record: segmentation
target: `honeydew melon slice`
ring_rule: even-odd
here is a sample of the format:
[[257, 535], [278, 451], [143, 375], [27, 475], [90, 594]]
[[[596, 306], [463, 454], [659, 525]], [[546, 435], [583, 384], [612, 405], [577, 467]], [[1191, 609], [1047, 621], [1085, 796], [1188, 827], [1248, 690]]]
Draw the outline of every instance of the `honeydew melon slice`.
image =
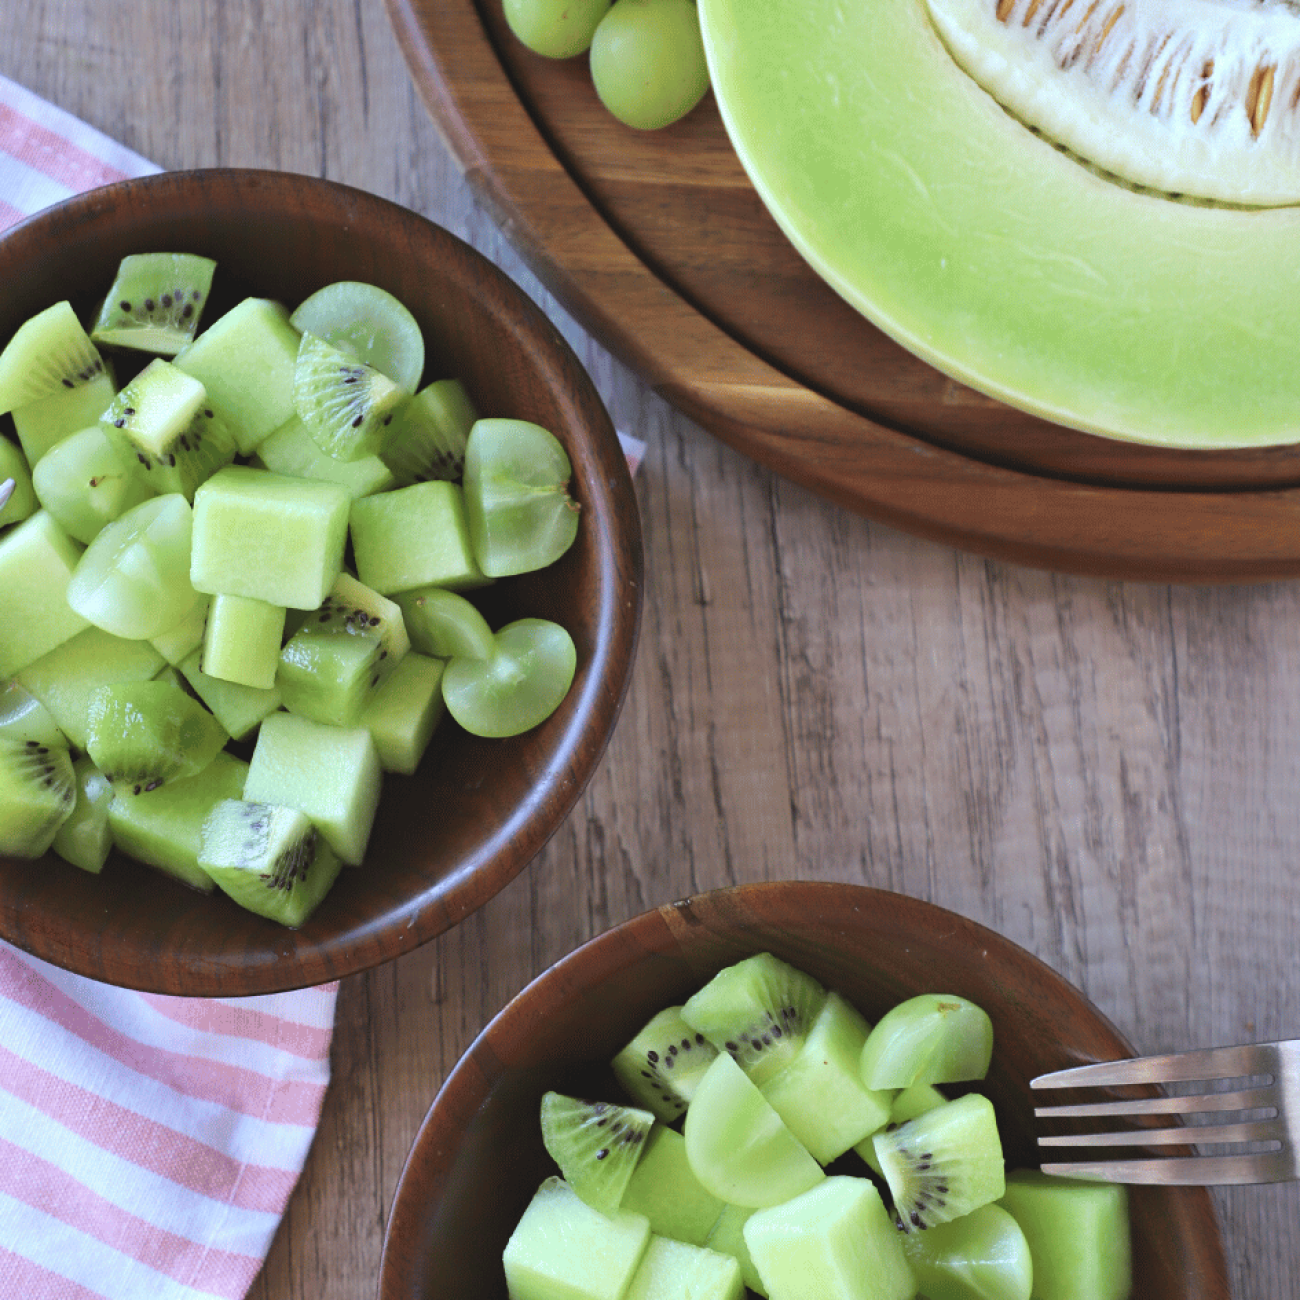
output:
[[838, 0], [700, 0], [699, 9], [716, 98], [733, 145], [762, 199], [797, 249], [834, 289], [891, 337], [945, 373], [983, 392], [1057, 423], [1122, 439], [1187, 448], [1230, 448], [1294, 442], [1300, 435], [1300, 299], [1284, 273], [1300, 253], [1300, 208], [1249, 210], [1189, 204], [1130, 189], [1104, 178], [1027, 130], [955, 63], [931, 24], [921, 0], [845, 5]]

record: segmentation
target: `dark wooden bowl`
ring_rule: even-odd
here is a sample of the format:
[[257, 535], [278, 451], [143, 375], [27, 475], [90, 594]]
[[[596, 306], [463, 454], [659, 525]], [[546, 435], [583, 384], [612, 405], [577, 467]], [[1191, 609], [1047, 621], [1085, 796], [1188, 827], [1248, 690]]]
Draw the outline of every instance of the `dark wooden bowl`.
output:
[[[657, 1009], [681, 1002], [717, 970], [747, 955], [767, 949], [847, 995], [872, 1022], [903, 997], [925, 990], [961, 994], [984, 1006], [995, 1024], [993, 1069], [982, 1088], [994, 1102], [1010, 1166], [1037, 1164], [1029, 1078], [1064, 1066], [1133, 1054], [1119, 1033], [1083, 995], [1028, 952], [984, 927], [922, 900], [852, 885], [803, 882], [741, 886], [666, 905], [620, 925], [578, 949], [534, 981], [495, 1017], [448, 1076], [418, 1134], [396, 1189], [381, 1265], [379, 1300], [505, 1300], [500, 1252], [540, 1179], [555, 1171], [540, 1142], [539, 1097], [550, 1087], [580, 1095], [618, 1096], [607, 1063]], [[1212, 1198], [1204, 1189], [1133, 1188], [1131, 1201], [1135, 1259], [1135, 1296], [1147, 1300], [1226, 1300], [1230, 1290]]]
[[254, 916], [219, 895], [206, 897], [116, 853], [96, 877], [49, 855], [37, 862], [0, 859], [0, 937], [50, 962], [105, 982], [165, 993], [208, 996], [249, 995], [320, 983], [383, 963], [441, 933], [494, 895], [531, 860], [571, 809], [600, 759], [619, 712], [633, 660], [641, 608], [642, 556], [639, 516], [629, 472], [607, 413], [584, 370], [558, 331], [513, 282], [466, 243], [411, 211], [354, 189], [304, 176], [258, 171], [216, 170], [160, 175], [91, 191], [22, 223], [0, 238], [0, 340], [36, 311], [64, 297], [84, 306], [106, 291], [122, 255], [144, 251], [192, 251], [218, 260], [212, 312], [249, 292], [294, 304], [325, 283], [343, 279], [369, 280], [398, 295], [419, 319], [427, 344], [426, 380], [453, 375], [464, 381], [481, 413], [530, 419], [551, 429], [568, 448], [583, 514], [578, 540], [559, 564], [541, 574], [502, 581], [490, 591], [494, 624], [527, 614], [554, 619], [570, 629], [578, 650], [578, 674], [565, 703], [545, 724], [520, 738], [478, 741], [445, 719], [414, 777], [388, 776], [366, 862], [344, 874], [307, 924], [296, 932]]

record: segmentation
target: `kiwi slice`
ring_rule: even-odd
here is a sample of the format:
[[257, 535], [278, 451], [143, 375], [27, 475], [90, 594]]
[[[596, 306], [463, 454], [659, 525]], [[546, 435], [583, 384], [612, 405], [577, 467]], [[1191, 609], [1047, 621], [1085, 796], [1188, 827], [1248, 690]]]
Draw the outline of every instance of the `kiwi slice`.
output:
[[927, 993], [910, 998], [894, 1006], [874, 1027], [862, 1048], [860, 1067], [864, 1083], [871, 1089], [907, 1088], [916, 1083], [938, 1084], [981, 1080], [988, 1072], [993, 1045], [993, 1028], [989, 1016], [973, 1002], [956, 995]]
[[617, 1211], [655, 1121], [648, 1111], [601, 1101], [589, 1101], [550, 1091], [542, 1097], [540, 1112], [543, 1143], [569, 1185], [586, 1204], [609, 1216]]
[[94, 342], [141, 350], [164, 356], [173, 356], [193, 339], [211, 288], [216, 262], [194, 254], [152, 253], [124, 256], [89, 336]]
[[76, 785], [70, 756], [66, 748], [49, 746], [34, 740], [22, 740], [0, 735], [0, 853], [21, 857], [39, 857], [49, 848], [60, 827], [72, 812], [76, 799]]
[[67, 747], [68, 741], [45, 705], [20, 682], [13, 679], [0, 683], [0, 737], [20, 742], [34, 741], [53, 748]]
[[167, 783], [198, 774], [218, 755], [229, 738], [214, 716], [177, 684], [163, 680], [115, 683], [99, 688], [90, 699], [87, 724], [86, 751], [119, 795], [145, 796]]
[[684, 1114], [699, 1082], [718, 1050], [698, 1031], [690, 1027], [682, 1017], [679, 1005], [658, 1012], [613, 1059], [612, 1065], [615, 1075], [630, 1097], [639, 1105], [648, 1109], [664, 1122], [671, 1123]]
[[411, 312], [392, 294], [375, 285], [357, 281], [341, 281], [322, 287], [301, 303], [290, 318], [290, 324], [302, 334], [312, 334], [347, 355], [368, 365], [410, 394], [416, 390], [424, 368], [425, 346], [420, 327]]
[[894, 1199], [895, 1212], [904, 1231], [915, 1231], [953, 1220], [1001, 1197], [1005, 1190], [1005, 1164], [993, 1106], [985, 1096], [973, 1093], [937, 1107], [899, 1126], [889, 1126], [873, 1137], [876, 1156]]
[[55, 304], [25, 321], [0, 353], [0, 415], [58, 393], [83, 387], [105, 371], [103, 360], [67, 300]]
[[138, 463], [147, 486], [160, 494], [181, 493], [192, 503], [197, 486], [235, 458], [236, 444], [227, 424], [209, 402], [203, 385], [168, 361], [157, 357], [115, 396], [98, 423], [124, 464]]
[[724, 969], [685, 1003], [681, 1013], [686, 1023], [733, 1057], [757, 1085], [761, 1085], [797, 1055], [828, 994], [816, 980], [765, 951]]
[[396, 415], [382, 458], [392, 471], [400, 485], [433, 479], [459, 479], [463, 473], [469, 432], [479, 416], [464, 385], [457, 379], [443, 379], [434, 382], [418, 392]]
[[346, 462], [382, 452], [386, 443], [393, 415], [409, 394], [382, 373], [311, 333], [302, 334], [294, 372], [293, 406], [313, 440], [325, 453]]
[[217, 803], [202, 825], [198, 862], [220, 889], [243, 907], [292, 928], [302, 926], [331, 887], [341, 870], [340, 860], [303, 812], [283, 806], [228, 798]]

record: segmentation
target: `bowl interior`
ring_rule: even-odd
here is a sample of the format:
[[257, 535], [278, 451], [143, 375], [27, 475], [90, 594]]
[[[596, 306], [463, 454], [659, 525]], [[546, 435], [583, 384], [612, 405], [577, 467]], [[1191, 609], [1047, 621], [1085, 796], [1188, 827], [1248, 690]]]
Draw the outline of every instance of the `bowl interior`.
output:
[[632, 662], [640, 612], [642, 559], [638, 512], [627, 466], [606, 412], [587, 375], [558, 331], [510, 280], [467, 244], [407, 209], [341, 185], [280, 173], [223, 170], [155, 176], [92, 191], [15, 228], [0, 240], [0, 339], [6, 339], [27, 316], [65, 297], [86, 310], [106, 291], [122, 255], [145, 251], [191, 251], [217, 259], [211, 315], [249, 293], [293, 306], [316, 288], [341, 279], [368, 280], [396, 294], [413, 311], [427, 339], [426, 379], [459, 377], [482, 414], [527, 418], [552, 430], [567, 447], [574, 469], [572, 489], [584, 512], [577, 542], [558, 564], [541, 573], [500, 581], [484, 597], [493, 626], [526, 614], [555, 619], [570, 630], [578, 650], [578, 675], [565, 703], [541, 728], [511, 740], [477, 741], [445, 718], [414, 777], [388, 776], [365, 865], [344, 874], [304, 928], [293, 932], [244, 911], [220, 896], [207, 898], [115, 853], [97, 878], [51, 855], [39, 862], [0, 859], [0, 936], [58, 965], [108, 982], [170, 993], [225, 996], [260, 993], [318, 983], [383, 962], [441, 932], [497, 892], [534, 856], [571, 807], [593, 771], [617, 717]]
[[[755, 952], [769, 950], [846, 995], [873, 1022], [897, 1001], [921, 991], [951, 992], [971, 998], [986, 1009], [994, 1022], [995, 1046], [991, 1072], [982, 1088], [995, 1104], [1009, 1166], [1037, 1164], [1029, 1079], [1053, 1068], [1133, 1054], [1118, 1032], [1081, 994], [1035, 958], [990, 930], [923, 901], [861, 887], [831, 884], [750, 885], [708, 894], [641, 915], [582, 947], [531, 984], [495, 1018], [450, 1074], [419, 1132], [396, 1191], [381, 1268], [380, 1300], [505, 1300], [500, 1257], [510, 1233], [541, 1179], [555, 1170], [540, 1141], [538, 1110], [541, 1094], [551, 1088], [595, 1097], [619, 1097], [607, 1062], [657, 1010], [680, 1002], [720, 968]], [[1219, 1300], [1228, 1296], [1226, 1268], [1213, 1206], [1206, 1190], [1134, 1188], [1131, 1196], [1137, 1296], [1152, 1300]]]

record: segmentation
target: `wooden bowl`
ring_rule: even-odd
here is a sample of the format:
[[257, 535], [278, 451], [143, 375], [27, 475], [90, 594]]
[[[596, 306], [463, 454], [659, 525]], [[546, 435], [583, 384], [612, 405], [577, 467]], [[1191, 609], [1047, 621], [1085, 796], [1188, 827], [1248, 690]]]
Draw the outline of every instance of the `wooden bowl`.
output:
[[[1134, 1054], [1117, 1030], [1076, 990], [1031, 954], [974, 922], [914, 898], [852, 885], [803, 882], [749, 885], [708, 893], [637, 916], [582, 946], [530, 984], [495, 1017], [448, 1076], [419, 1131], [397, 1187], [385, 1240], [378, 1294], [384, 1300], [505, 1300], [501, 1251], [541, 1178], [555, 1171], [541, 1144], [538, 1117], [540, 1097], [548, 1088], [596, 1097], [618, 1097], [608, 1063], [657, 1009], [680, 1003], [719, 969], [755, 952], [769, 950], [849, 997], [873, 1023], [894, 1003], [923, 990], [965, 995], [987, 1009], [995, 1028], [994, 1064], [982, 1089], [995, 1104], [1009, 1166], [1037, 1164], [1029, 1078], [1064, 1066]], [[1214, 1206], [1206, 1189], [1132, 1188], [1135, 1296], [1147, 1300], [1225, 1300], [1230, 1293]]]
[[616, 722], [633, 660], [641, 608], [642, 550], [638, 510], [626, 462], [609, 418], [586, 373], [558, 331], [512, 281], [468, 245], [410, 210], [351, 188], [299, 175], [225, 169], [153, 176], [89, 192], [22, 223], [0, 238], [0, 340], [37, 311], [65, 297], [86, 309], [107, 290], [122, 255], [146, 251], [191, 251], [217, 259], [212, 316], [249, 292], [295, 305], [319, 286], [342, 279], [368, 280], [393, 292], [412, 310], [424, 331], [428, 354], [425, 378], [460, 377], [482, 414], [526, 418], [552, 429], [569, 451], [583, 520], [575, 546], [549, 571], [499, 582], [490, 592], [493, 625], [527, 614], [553, 619], [568, 627], [579, 652], [575, 683], [559, 711], [532, 732], [510, 740], [476, 740], [444, 718], [418, 772], [411, 777], [388, 775], [366, 862], [344, 873], [307, 924], [295, 932], [246, 912], [221, 895], [204, 896], [115, 853], [96, 877], [50, 855], [37, 862], [0, 859], [0, 937], [59, 966], [109, 983], [164, 993], [210, 996], [249, 995], [316, 984], [378, 965], [433, 938], [493, 896], [531, 860], [566, 816], [591, 776]]

